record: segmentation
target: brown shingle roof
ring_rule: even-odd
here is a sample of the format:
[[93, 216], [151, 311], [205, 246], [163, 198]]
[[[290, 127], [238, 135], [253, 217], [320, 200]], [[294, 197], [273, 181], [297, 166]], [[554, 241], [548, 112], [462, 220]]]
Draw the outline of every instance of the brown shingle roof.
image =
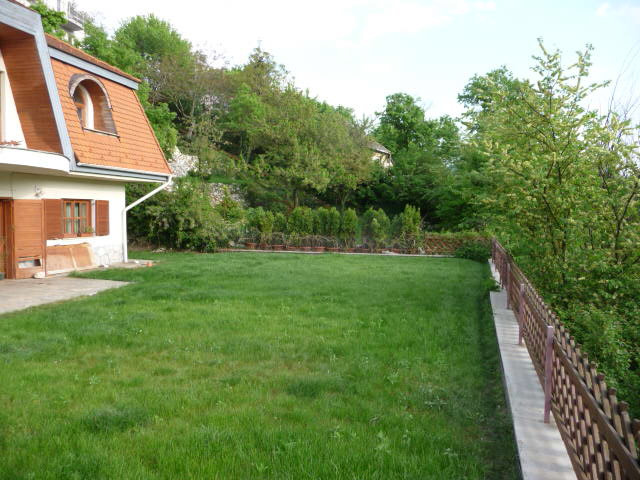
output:
[[130, 169], [165, 174], [170, 174], [171, 172], [149, 122], [134, 90], [123, 85], [102, 77], [100, 79], [104, 86], [111, 102], [113, 119], [119, 136], [106, 135], [83, 129], [78, 116], [76, 107], [69, 91], [69, 83], [73, 75], [86, 73], [85, 71], [56, 59], [51, 59], [52, 65], [67, 127], [74, 152], [80, 162], [95, 165]]
[[96, 58], [69, 44], [49, 34], [45, 34], [48, 45], [51, 47], [88, 62], [122, 76], [134, 81], [140, 83], [139, 79], [105, 62]]

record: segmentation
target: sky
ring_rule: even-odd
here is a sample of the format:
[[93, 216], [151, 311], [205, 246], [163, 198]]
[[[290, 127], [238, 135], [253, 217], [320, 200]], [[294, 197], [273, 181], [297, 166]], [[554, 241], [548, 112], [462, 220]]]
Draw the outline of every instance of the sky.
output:
[[[540, 36], [548, 49], [560, 48], [567, 66], [576, 59], [575, 53], [588, 43], [594, 46], [592, 81], [617, 80], [616, 98], [623, 103], [640, 96], [640, 0], [603, 1], [577, 0], [492, 0], [486, 1], [464, 0], [326, 0], [319, 2], [295, 0], [179, 0], [76, 0], [77, 8], [89, 12], [111, 32], [130, 16], [153, 14], [169, 22], [197, 48], [223, 55], [231, 66], [244, 63], [253, 48], [259, 45], [288, 69], [300, 89], [308, 89], [311, 95], [335, 105], [343, 105], [354, 109], [357, 115], [373, 116], [384, 107], [386, 96], [399, 91], [420, 98], [429, 118], [447, 114], [455, 117], [463, 111], [456, 98], [471, 77], [505, 65], [518, 77], [534, 78], [531, 56], [539, 53], [537, 40]], [[594, 108], [606, 108], [612, 87], [592, 100]]]

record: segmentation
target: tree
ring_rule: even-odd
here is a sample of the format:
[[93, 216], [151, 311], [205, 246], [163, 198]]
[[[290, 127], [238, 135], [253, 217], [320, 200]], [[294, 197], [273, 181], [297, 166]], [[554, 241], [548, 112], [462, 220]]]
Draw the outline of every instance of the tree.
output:
[[406, 94], [399, 93], [387, 96], [387, 103], [383, 112], [379, 113], [380, 123], [374, 131], [373, 136], [391, 150], [394, 161], [389, 171], [378, 168], [374, 173], [374, 179], [359, 194], [360, 203], [381, 207], [390, 212], [400, 212], [406, 204], [416, 205], [423, 213], [428, 224], [433, 228], [438, 224], [437, 207], [437, 200], [442, 184], [458, 158], [460, 150], [460, 134], [454, 120], [447, 116], [434, 119], [426, 119], [424, 111], [418, 104], [418, 100]]
[[[169, 23], [157, 18], [153, 14], [146, 16], [138, 16], [130, 18], [117, 29], [113, 38], [114, 47], [128, 53], [119, 57], [119, 67], [132, 74], [141, 78], [149, 79], [158, 62], [167, 57], [178, 59], [185, 68], [194, 61], [190, 42], [183, 38]], [[154, 92], [158, 86], [150, 82]]]
[[590, 95], [605, 85], [587, 82], [592, 48], [588, 46], [567, 70], [562, 64], [560, 52], [547, 50], [540, 41], [541, 54], [535, 58], [536, 82], [516, 80], [504, 72], [471, 81], [474, 86], [482, 86], [482, 95], [477, 95], [466, 117], [474, 132], [473, 142], [486, 157], [486, 165], [483, 171], [489, 178], [491, 189], [480, 196], [490, 227], [508, 244], [577, 338], [623, 392], [636, 399], [640, 394], [640, 380], [637, 374], [640, 357], [637, 298], [640, 298], [640, 176], [639, 145], [632, 140], [637, 129], [614, 114], [605, 117], [585, 106]]
[[421, 146], [425, 128], [425, 113], [423, 108], [418, 105], [419, 100], [405, 93], [396, 93], [386, 97], [386, 104], [383, 112], [377, 112], [379, 119], [379, 125], [374, 132], [374, 136], [393, 152], [397, 152], [407, 150], [412, 143]]
[[29, 7], [39, 13], [41, 17], [42, 26], [44, 31], [61, 39], [65, 39], [67, 37], [67, 33], [62, 29], [62, 25], [67, 23], [66, 15], [62, 12], [52, 9], [51, 9], [40, 0]]
[[228, 107], [221, 116], [220, 126], [225, 131], [220, 145], [232, 154], [239, 155], [247, 164], [250, 197], [262, 204], [282, 203], [287, 208], [293, 208], [328, 191], [343, 204], [351, 191], [369, 175], [370, 155], [366, 147], [366, 136], [347, 109], [337, 109], [320, 102], [299, 90], [287, 79], [285, 70], [266, 52], [256, 48], [246, 65], [229, 73], [230, 82], [236, 85], [235, 90], [229, 92]]

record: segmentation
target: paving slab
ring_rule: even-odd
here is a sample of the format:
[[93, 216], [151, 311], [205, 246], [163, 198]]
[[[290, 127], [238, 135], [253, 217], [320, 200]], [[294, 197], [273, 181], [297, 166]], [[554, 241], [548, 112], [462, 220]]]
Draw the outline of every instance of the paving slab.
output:
[[58, 276], [41, 279], [6, 280], [0, 281], [0, 314], [6, 313], [44, 304], [62, 301], [84, 296], [94, 295], [102, 291], [127, 285], [127, 282], [79, 278], [64, 276]]
[[[549, 424], [543, 422], [544, 410], [544, 393], [526, 347], [518, 344], [518, 325], [514, 312], [506, 308], [506, 291], [490, 293], [496, 331], [502, 363], [507, 397], [512, 416], [523, 480], [577, 480], [565, 447], [552, 415]], [[497, 274], [492, 265], [492, 271], [497, 280]]]

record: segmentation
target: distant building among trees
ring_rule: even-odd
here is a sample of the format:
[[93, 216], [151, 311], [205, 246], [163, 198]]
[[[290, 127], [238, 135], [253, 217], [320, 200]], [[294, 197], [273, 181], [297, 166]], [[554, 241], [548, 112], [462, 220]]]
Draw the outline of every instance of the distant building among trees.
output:
[[66, 22], [59, 27], [64, 31], [67, 41], [80, 40], [84, 39], [84, 24], [91, 19], [88, 14], [78, 9], [76, 3], [72, 0], [15, 0], [20, 4], [34, 9], [42, 15], [43, 13], [37, 5], [41, 5], [48, 9], [62, 13], [66, 20]]
[[391, 156], [391, 152], [385, 147], [381, 144], [375, 141], [370, 141], [368, 146], [373, 152], [372, 158], [380, 163], [383, 168], [389, 168], [393, 166], [393, 160]]

